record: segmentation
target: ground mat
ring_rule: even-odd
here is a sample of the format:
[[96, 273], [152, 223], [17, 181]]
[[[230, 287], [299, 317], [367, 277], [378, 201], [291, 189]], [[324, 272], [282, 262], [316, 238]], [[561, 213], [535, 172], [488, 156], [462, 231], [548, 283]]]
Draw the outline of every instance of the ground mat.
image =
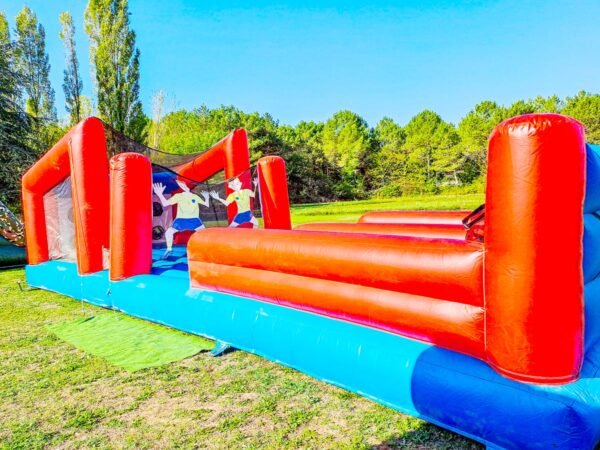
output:
[[201, 351], [212, 349], [215, 343], [206, 339], [134, 318], [118, 313], [103, 313], [95, 316], [48, 325], [48, 329], [61, 339], [86, 352], [103, 358], [114, 364], [131, 372], [146, 368], [160, 366], [192, 356]]

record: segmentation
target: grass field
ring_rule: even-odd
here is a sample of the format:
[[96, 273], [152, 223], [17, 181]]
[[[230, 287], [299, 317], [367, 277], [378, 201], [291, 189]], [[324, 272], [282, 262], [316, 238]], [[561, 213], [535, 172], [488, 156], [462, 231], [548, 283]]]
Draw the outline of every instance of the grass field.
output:
[[[66, 448], [308, 448], [389, 449], [393, 448], [436, 449], [480, 449], [478, 444], [417, 419], [406, 416], [353, 394], [312, 379], [298, 372], [240, 351], [214, 359], [206, 353], [163, 367], [128, 373], [99, 358], [84, 353], [57, 339], [44, 327], [48, 324], [91, 315], [103, 311], [60, 295], [38, 290], [21, 292], [15, 282], [24, 278], [23, 270], [0, 271], [0, 441], [0, 449]], [[369, 202], [351, 202], [323, 205], [306, 205], [294, 208], [294, 223], [318, 220], [353, 220], [366, 210], [397, 208], [472, 208], [482, 202], [481, 195], [448, 198], [428, 197]]]
[[378, 210], [410, 209], [421, 210], [442, 210], [446, 209], [453, 210], [460, 209], [473, 210], [484, 202], [484, 194], [467, 194], [465, 195], [447, 195], [404, 197], [388, 199], [355, 201], [329, 203], [297, 205], [292, 208], [292, 220], [295, 225], [310, 222], [334, 221], [339, 222], [355, 222], [363, 212]]

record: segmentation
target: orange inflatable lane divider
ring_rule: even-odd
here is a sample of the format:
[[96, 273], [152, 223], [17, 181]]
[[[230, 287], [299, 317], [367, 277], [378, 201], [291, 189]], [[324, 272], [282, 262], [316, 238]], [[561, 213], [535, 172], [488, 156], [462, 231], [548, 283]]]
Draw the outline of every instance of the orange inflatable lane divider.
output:
[[379, 223], [308, 223], [295, 227], [296, 230], [310, 231], [324, 231], [350, 233], [357, 233], [381, 235], [388, 235], [418, 237], [426, 238], [453, 239], [464, 240], [466, 235], [466, 230], [463, 225], [443, 224], [401, 224]]
[[430, 211], [410, 210], [402, 211], [373, 211], [363, 214], [358, 221], [360, 223], [379, 223], [402, 224], [447, 224], [462, 225], [462, 220], [472, 211]]
[[190, 260], [191, 287], [206, 288], [254, 298], [361, 324], [417, 339], [481, 358], [483, 351], [483, 311], [481, 307], [361, 286], [321, 279], [255, 269], [223, 265]]
[[265, 270], [367, 286], [481, 306], [483, 287], [482, 274], [483, 248], [480, 244], [463, 241], [390, 236], [359, 235], [361, 234], [301, 231], [231, 229], [208, 229], [193, 233], [188, 246], [189, 260]]

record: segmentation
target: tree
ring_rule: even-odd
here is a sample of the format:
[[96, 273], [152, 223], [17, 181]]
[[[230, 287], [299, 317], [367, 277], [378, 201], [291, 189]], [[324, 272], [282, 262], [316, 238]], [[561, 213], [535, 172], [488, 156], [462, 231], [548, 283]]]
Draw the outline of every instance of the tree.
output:
[[520, 115], [529, 114], [536, 112], [536, 108], [534, 104], [530, 101], [519, 100], [514, 102], [511, 106], [507, 108], [505, 114], [505, 118], [515, 117]]
[[340, 169], [329, 162], [323, 153], [321, 140], [323, 127], [323, 123], [309, 122], [302, 121], [295, 127], [285, 125], [278, 128], [277, 133], [283, 145], [280, 155], [286, 160], [290, 198], [294, 202], [302, 203], [332, 200], [336, 199], [336, 187], [342, 180]]
[[76, 53], [75, 38], [75, 28], [71, 14], [68, 12], [62, 12], [59, 17], [62, 28], [59, 35], [63, 42], [66, 53], [66, 66], [64, 73], [63, 89], [65, 94], [65, 107], [70, 117], [70, 124], [73, 125], [79, 122], [83, 117], [82, 110], [81, 97], [83, 85], [79, 71], [79, 65]]
[[582, 122], [585, 126], [586, 138], [589, 143], [600, 144], [600, 95], [596, 94], [592, 94], [585, 91], [580, 91], [575, 97], [567, 97], [564, 108], [562, 109], [561, 113], [572, 117]]
[[558, 96], [554, 95], [546, 98], [541, 96], [536, 97], [528, 102], [533, 105], [535, 112], [542, 113], [560, 113], [564, 107], [564, 103]]
[[54, 105], [54, 97], [55, 93], [50, 83], [49, 78], [50, 65], [48, 55], [45, 48], [45, 31], [43, 26], [39, 24], [36, 15], [26, 5], [18, 14], [16, 18], [16, 66], [21, 78], [22, 85], [27, 95], [26, 109], [29, 114], [39, 120], [41, 124], [56, 120], [56, 113]]
[[479, 176], [483, 176], [486, 172], [487, 158], [487, 144], [488, 138], [494, 127], [502, 121], [506, 116], [506, 110], [493, 101], [483, 101], [475, 106], [458, 124], [458, 132], [460, 139], [460, 145], [464, 158], [465, 164], [462, 175], [463, 181], [469, 183]]
[[397, 196], [402, 194], [406, 176], [408, 155], [403, 147], [406, 139], [406, 134], [403, 129], [390, 118], [384, 117], [376, 126], [374, 130], [374, 139], [377, 144], [378, 150], [373, 169], [374, 186], [378, 188], [378, 195], [383, 196]]
[[338, 167], [344, 179], [337, 186], [337, 195], [341, 198], [352, 198], [363, 195], [365, 187], [365, 172], [369, 162], [369, 155], [372, 145], [370, 131], [365, 120], [351, 111], [346, 110], [335, 113], [324, 125], [322, 135], [322, 146], [323, 152], [329, 163]]
[[35, 153], [33, 149], [32, 128], [36, 121], [23, 110], [21, 93], [18, 86], [21, 81], [20, 73], [16, 71], [14, 62], [15, 54], [14, 47], [10, 40], [8, 23], [4, 14], [0, 12], [0, 200], [12, 207], [17, 207], [20, 202], [20, 176], [24, 171], [35, 159]]
[[459, 137], [452, 125], [444, 122], [440, 116], [432, 111], [426, 110], [413, 117], [405, 127], [406, 137], [404, 147], [408, 153], [407, 170], [413, 182], [413, 191], [435, 191], [442, 177], [448, 173], [452, 173], [456, 178], [456, 172], [459, 165], [458, 158], [460, 154], [456, 147], [459, 141]]
[[89, 0], [85, 13], [85, 29], [91, 41], [90, 56], [95, 76], [95, 85], [97, 96], [97, 106], [100, 117], [117, 130], [140, 142], [145, 142], [147, 119], [143, 113], [142, 104], [139, 98], [139, 70], [140, 52], [135, 45], [136, 36], [129, 26], [128, 0]]
[[331, 163], [337, 165], [345, 174], [353, 174], [359, 169], [361, 157], [370, 149], [369, 130], [366, 121], [356, 114], [347, 110], [336, 112], [325, 124], [322, 133], [323, 150], [325, 155]]

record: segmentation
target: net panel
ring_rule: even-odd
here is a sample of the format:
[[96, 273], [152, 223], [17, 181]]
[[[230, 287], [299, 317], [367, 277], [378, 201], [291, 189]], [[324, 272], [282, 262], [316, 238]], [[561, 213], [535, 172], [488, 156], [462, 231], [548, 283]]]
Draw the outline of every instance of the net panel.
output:
[[76, 261], [75, 231], [73, 215], [71, 181], [70, 177], [67, 178], [45, 194], [43, 199], [44, 205], [45, 219], [49, 254], [49, 258], [53, 260], [62, 259], [60, 260]]
[[[231, 227], [256, 228], [262, 225], [262, 216], [255, 166], [233, 178], [219, 183], [199, 183], [181, 176], [169, 169], [153, 164], [153, 180], [154, 184], [153, 205], [153, 246], [158, 247], [165, 245], [165, 234], [171, 227], [176, 230], [174, 244], [185, 244], [193, 232], [198, 229], [214, 227]], [[159, 192], [169, 204], [165, 205], [160, 197]], [[197, 217], [197, 221], [188, 220]]]
[[131, 152], [144, 154], [155, 164], [166, 168], [170, 168], [187, 163], [195, 159], [207, 151], [205, 150], [189, 154], [176, 154], [163, 151], [149, 147], [136, 141], [103, 122], [107, 147], [109, 158], [120, 153]]

